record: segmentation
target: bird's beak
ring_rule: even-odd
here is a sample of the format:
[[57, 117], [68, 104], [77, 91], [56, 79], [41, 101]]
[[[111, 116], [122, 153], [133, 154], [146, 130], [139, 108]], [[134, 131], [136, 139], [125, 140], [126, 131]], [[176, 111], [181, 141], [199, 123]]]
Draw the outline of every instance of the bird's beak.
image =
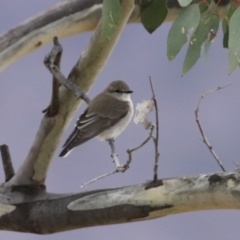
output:
[[132, 90], [128, 90], [126, 91], [125, 92], [125, 93], [129, 93], [130, 94], [134, 92]]

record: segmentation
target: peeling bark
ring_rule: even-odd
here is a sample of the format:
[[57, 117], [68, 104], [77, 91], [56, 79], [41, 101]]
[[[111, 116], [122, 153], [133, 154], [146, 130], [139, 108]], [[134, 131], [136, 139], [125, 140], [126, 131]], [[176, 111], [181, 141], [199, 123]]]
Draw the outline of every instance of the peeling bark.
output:
[[[5, 203], [0, 205], [0, 229], [5, 230], [46, 234], [93, 226], [131, 222], [162, 217], [174, 214], [193, 211], [216, 209], [240, 209], [240, 171], [234, 172], [206, 174], [187, 177], [159, 180], [158, 187], [150, 187], [152, 182], [131, 186], [123, 187], [115, 189], [109, 189], [65, 195], [46, 193], [42, 190], [27, 188], [16, 188], [9, 192], [5, 192], [5, 196], [8, 196], [8, 200], [2, 198], [0, 193], [0, 200]], [[25, 197], [16, 198], [17, 195]]]

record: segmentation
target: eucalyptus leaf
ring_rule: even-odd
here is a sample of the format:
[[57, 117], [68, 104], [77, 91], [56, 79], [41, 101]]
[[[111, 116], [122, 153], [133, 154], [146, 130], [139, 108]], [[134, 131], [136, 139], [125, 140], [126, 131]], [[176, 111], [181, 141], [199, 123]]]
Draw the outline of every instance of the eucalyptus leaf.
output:
[[119, 0], [104, 0], [103, 3], [102, 18], [103, 23], [102, 24], [102, 30], [100, 38], [102, 41], [106, 39], [111, 39], [114, 34], [116, 30], [116, 28], [119, 23], [121, 16], [121, 5]]
[[200, 21], [199, 25], [196, 30], [193, 34], [191, 38], [184, 62], [182, 73], [183, 75], [187, 72], [194, 66], [198, 59], [199, 59], [203, 43], [208, 40], [211, 42], [216, 35], [219, 25], [219, 23], [218, 8], [214, 2], [215, 1], [211, 1], [211, 4], [208, 10], [204, 12]]
[[166, 6], [166, 0], [142, 0], [141, 2], [140, 0], [141, 12], [141, 21], [146, 30], [150, 33], [153, 33], [164, 21], [167, 15], [168, 11], [167, 7]]
[[230, 74], [238, 67], [240, 67], [240, 7], [238, 7], [234, 12], [230, 20], [229, 27], [229, 44], [229, 68], [228, 73]]
[[212, 26], [209, 33], [207, 38], [205, 42], [204, 49], [205, 47], [205, 59], [209, 58], [208, 57], [208, 54], [210, 49], [211, 43], [213, 43], [215, 39], [217, 31], [218, 31], [219, 25], [219, 18], [217, 17], [213, 17], [212, 20], [211, 24]]
[[222, 29], [224, 34], [223, 41], [223, 46], [224, 48], [228, 48], [229, 31], [229, 22], [232, 16], [232, 15], [237, 8], [235, 4], [232, 1], [226, 15], [222, 21]]
[[194, 32], [199, 24], [200, 18], [200, 14], [199, 5], [197, 4], [192, 4], [182, 10], [177, 17], [173, 23], [168, 35], [167, 46], [167, 55], [169, 60], [173, 60], [179, 52], [184, 44], [187, 42], [189, 31], [190, 31]]

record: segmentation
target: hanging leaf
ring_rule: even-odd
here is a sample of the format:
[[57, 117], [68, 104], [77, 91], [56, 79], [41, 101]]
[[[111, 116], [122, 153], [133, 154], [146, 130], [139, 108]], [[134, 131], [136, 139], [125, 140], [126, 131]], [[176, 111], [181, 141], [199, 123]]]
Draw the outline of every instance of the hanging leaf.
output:
[[224, 34], [223, 41], [223, 46], [224, 48], [228, 48], [229, 31], [229, 22], [232, 16], [232, 15], [237, 8], [235, 4], [232, 1], [231, 4], [229, 8], [225, 17], [222, 22], [222, 29]]
[[153, 33], [164, 21], [167, 15], [168, 11], [168, 10], [166, 6], [166, 0], [142, 0], [139, 2], [141, 9], [141, 21], [146, 30], [150, 33]]
[[100, 38], [101, 40], [102, 41], [106, 39], [111, 39], [115, 32], [120, 20], [121, 16], [121, 9], [120, 0], [104, 0], [103, 3], [102, 18], [103, 23], [102, 24], [102, 30]]
[[218, 8], [214, 2], [215, 1], [211, 1], [211, 4], [209, 8], [206, 12], [204, 12], [200, 21], [199, 25], [196, 30], [193, 34], [191, 38], [184, 62], [182, 73], [183, 75], [191, 69], [195, 64], [199, 58], [201, 53], [202, 45], [209, 37], [210, 40], [213, 34], [215, 37], [219, 26], [219, 23]]
[[213, 18], [212, 19], [212, 27], [209, 32], [208, 34], [207, 41], [206, 39], [204, 47], [205, 49], [205, 59], [207, 60], [209, 50], [210, 50], [211, 43], [213, 43], [216, 37], [216, 34], [218, 30], [219, 24], [219, 18], [215, 17]]
[[238, 67], [240, 67], [240, 25], [239, 27], [240, 21], [240, 7], [238, 7], [234, 12], [230, 20], [229, 27], [229, 68], [228, 73], [230, 74]]
[[185, 7], [189, 5], [192, 1], [193, 0], [178, 0], [179, 4], [181, 7]]
[[168, 58], [170, 61], [174, 59], [181, 49], [183, 45], [187, 42], [189, 31], [190, 31], [194, 32], [199, 24], [200, 18], [199, 4], [192, 4], [182, 10], [177, 17], [173, 23], [168, 35], [167, 46], [167, 54]]

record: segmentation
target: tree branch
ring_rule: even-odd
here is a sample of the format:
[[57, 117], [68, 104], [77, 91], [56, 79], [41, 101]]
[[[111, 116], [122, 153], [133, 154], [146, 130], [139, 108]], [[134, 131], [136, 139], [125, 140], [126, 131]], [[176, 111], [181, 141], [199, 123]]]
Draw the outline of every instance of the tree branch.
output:
[[[61, 38], [93, 30], [95, 29], [101, 17], [102, 7], [102, 0], [69, 0], [67, 1], [63, 1], [37, 16], [27, 20], [4, 34], [0, 36], [0, 72], [17, 60], [42, 46], [51, 42], [54, 36]], [[165, 21], [173, 21], [179, 12], [179, 4], [177, 0], [168, 0], [168, 6], [169, 10], [168, 15]], [[138, 6], [136, 6], [128, 22], [140, 22], [140, 10]], [[220, 0], [220, 6], [225, 6], [220, 8], [220, 16], [224, 16], [227, 10], [226, 6], [229, 2], [229, 0]]]
[[[25, 161], [17, 173], [10, 181], [6, 183], [6, 186], [27, 185], [40, 185], [44, 184], [49, 166], [52, 160], [57, 147], [61, 139], [62, 135], [74, 113], [81, 103], [81, 100], [75, 98], [71, 91], [70, 91], [63, 86], [60, 86], [59, 93], [60, 104], [58, 114], [54, 117], [50, 118], [44, 117], [33, 144]], [[121, 33], [127, 22], [134, 8], [134, 0], [122, 0], [121, 3], [122, 11], [121, 18], [112, 38], [99, 41], [102, 29], [102, 22], [100, 21], [87, 47], [84, 51], [69, 75], [68, 79], [81, 88], [84, 92], [88, 92], [89, 88], [93, 84], [115, 46]]]
[[[240, 174], [237, 170], [236, 172], [225, 172], [210, 174], [205, 174], [187, 177], [158, 180], [158, 186], [149, 188], [149, 183], [145, 183], [141, 184], [113, 189], [107, 189], [68, 195], [52, 194], [26, 188], [13, 189], [11, 192], [5, 194], [4, 200], [0, 192], [0, 229], [22, 232], [28, 232], [42, 234], [46, 234], [93, 226], [132, 222], [157, 218], [185, 212], [215, 209], [240, 209]], [[21, 202], [13, 196], [24, 194]]]

